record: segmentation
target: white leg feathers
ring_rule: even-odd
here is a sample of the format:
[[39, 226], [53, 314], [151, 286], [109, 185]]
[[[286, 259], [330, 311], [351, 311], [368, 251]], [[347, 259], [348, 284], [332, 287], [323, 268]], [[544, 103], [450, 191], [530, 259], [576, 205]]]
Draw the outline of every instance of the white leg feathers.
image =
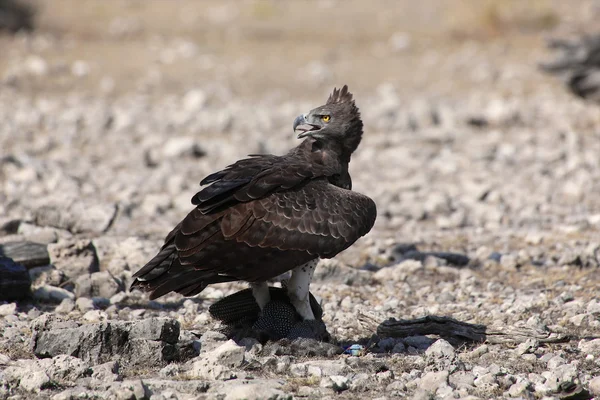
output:
[[252, 289], [252, 294], [255, 299], [261, 310], [265, 307], [266, 304], [270, 302], [270, 293], [268, 285], [266, 282], [260, 282], [258, 283], [251, 283], [250, 285]]
[[288, 294], [291, 302], [297, 311], [304, 320], [314, 320], [315, 318], [310, 305], [310, 300], [309, 293], [310, 283], [314, 274], [314, 270], [318, 263], [319, 259], [315, 259], [297, 267], [292, 270], [292, 276], [288, 282], [287, 286]]

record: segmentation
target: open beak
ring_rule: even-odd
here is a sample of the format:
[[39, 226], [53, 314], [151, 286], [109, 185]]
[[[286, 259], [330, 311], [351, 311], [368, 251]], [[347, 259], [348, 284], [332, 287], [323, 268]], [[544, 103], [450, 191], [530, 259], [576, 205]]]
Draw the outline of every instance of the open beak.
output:
[[303, 114], [296, 117], [293, 124], [293, 128], [294, 132], [300, 132], [297, 137], [299, 139], [310, 136], [317, 131], [321, 129], [321, 126], [308, 123], [306, 119], [306, 115]]

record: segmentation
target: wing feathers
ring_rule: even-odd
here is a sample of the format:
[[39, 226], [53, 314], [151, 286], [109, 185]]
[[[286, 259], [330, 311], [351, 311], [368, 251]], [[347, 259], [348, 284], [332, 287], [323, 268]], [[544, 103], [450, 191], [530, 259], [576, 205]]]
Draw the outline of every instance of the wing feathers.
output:
[[188, 295], [197, 294], [209, 284], [234, 280], [263, 281], [318, 257], [329, 258], [344, 250], [371, 229], [375, 220], [376, 210], [374, 202], [367, 197], [331, 184], [326, 178], [339, 173], [340, 164], [325, 165], [304, 160], [291, 161], [274, 156], [255, 156], [238, 162], [205, 178], [201, 184], [211, 184], [195, 195], [193, 201], [197, 206], [168, 236], [162, 249], [150, 262], [134, 275], [136, 279], [133, 285], [151, 291], [151, 299], [173, 291]]

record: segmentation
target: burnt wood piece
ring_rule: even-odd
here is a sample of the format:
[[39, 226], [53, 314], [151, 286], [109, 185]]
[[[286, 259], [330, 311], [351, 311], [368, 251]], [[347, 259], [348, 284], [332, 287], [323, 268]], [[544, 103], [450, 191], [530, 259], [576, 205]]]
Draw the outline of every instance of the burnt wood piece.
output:
[[376, 329], [377, 334], [384, 337], [392, 337], [399, 338], [411, 336], [437, 335], [443, 337], [456, 338], [464, 341], [479, 342], [487, 342], [493, 344], [523, 343], [530, 339], [536, 340], [540, 343], [556, 343], [568, 341], [570, 337], [564, 334], [553, 332], [548, 329], [537, 329], [529, 327], [488, 327], [484, 325], [474, 324], [459, 321], [449, 317], [437, 316], [427, 316], [412, 320], [398, 320], [391, 318], [378, 324], [373, 317], [362, 312], [359, 316], [359, 320], [370, 329]]
[[29, 268], [47, 265], [51, 262], [47, 248], [47, 245], [28, 241], [20, 241], [18, 242], [9, 242], [0, 244], [0, 256], [9, 257], [15, 262]]

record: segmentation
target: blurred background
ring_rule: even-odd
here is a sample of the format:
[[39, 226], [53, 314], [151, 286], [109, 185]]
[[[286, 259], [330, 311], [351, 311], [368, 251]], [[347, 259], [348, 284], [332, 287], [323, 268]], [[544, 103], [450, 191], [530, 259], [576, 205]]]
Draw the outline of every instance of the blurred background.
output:
[[585, 32], [597, 27], [600, 4], [592, 0], [561, 1], [557, 0], [427, 0], [416, 2], [408, 0], [374, 0], [365, 5], [363, 1], [307, 0], [276, 1], [260, 0], [173, 0], [56, 0], [51, 2], [29, 1], [35, 13], [28, 24], [33, 32], [2, 37], [0, 68], [4, 84], [19, 91], [34, 94], [60, 94], [75, 90], [94, 94], [117, 95], [138, 89], [159, 96], [181, 92], [195, 85], [223, 85], [235, 95], [256, 100], [266, 96], [278, 96], [282, 99], [322, 97], [332, 85], [349, 82], [354, 90], [361, 93], [374, 92], [383, 82], [395, 85], [407, 96], [423, 96], [423, 91], [434, 90], [436, 95], [459, 95], [469, 90], [499, 89], [507, 92], [532, 89], [541, 84], [533, 70], [544, 52], [544, 34], [562, 32]]
[[[380, 214], [372, 238], [425, 242], [430, 246], [477, 252], [481, 241], [491, 247], [516, 247], [523, 238], [561, 242], [567, 238], [585, 239], [597, 234], [600, 215], [598, 167], [598, 107], [570, 95], [558, 78], [541, 73], [537, 65], [554, 57], [545, 42], [550, 37], [575, 37], [599, 29], [600, 3], [592, 0], [371, 0], [301, 0], [293, 1], [241, 0], [64, 0], [18, 2], [2, 0], [4, 28], [0, 41], [0, 216], [39, 222], [40, 206], [63, 210], [81, 202], [83, 208], [114, 206], [118, 216], [106, 211], [110, 226], [101, 232], [161, 238], [190, 208], [190, 200], [203, 176], [253, 152], [281, 153], [298, 144], [291, 129], [293, 117], [323, 103], [334, 86], [349, 84], [366, 123], [364, 140], [351, 165], [356, 189], [376, 199]], [[30, 6], [9, 16], [15, 4]]]

